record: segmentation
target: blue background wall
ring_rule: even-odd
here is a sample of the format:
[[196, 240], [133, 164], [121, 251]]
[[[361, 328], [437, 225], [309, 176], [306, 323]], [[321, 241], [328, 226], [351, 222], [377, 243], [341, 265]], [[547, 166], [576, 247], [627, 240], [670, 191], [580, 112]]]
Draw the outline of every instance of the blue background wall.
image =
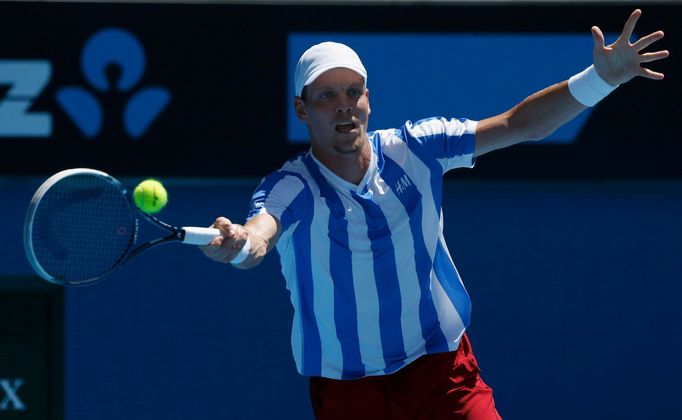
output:
[[[451, 181], [446, 184], [445, 221], [449, 247], [474, 302], [471, 338], [486, 381], [494, 388], [499, 410], [508, 419], [645, 419], [680, 418], [682, 412], [676, 399], [679, 392], [682, 304], [680, 241], [682, 234], [682, 181], [663, 180], [575, 181]], [[296, 373], [288, 342], [291, 311], [276, 255], [269, 256], [261, 267], [245, 272], [208, 261], [196, 250], [178, 244], [151, 251], [105, 280], [90, 287], [67, 289], [65, 307], [66, 418], [70, 420], [109, 419], [230, 419], [311, 418], [306, 381]], [[255, 180], [236, 181], [167, 179], [171, 201], [162, 218], [180, 225], [207, 225], [220, 214], [242, 221]], [[0, 275], [31, 274], [20, 243], [24, 211], [39, 180], [3, 180], [0, 187], [3, 240], [0, 252]], [[140, 179], [127, 179], [125, 184], [132, 186]]]

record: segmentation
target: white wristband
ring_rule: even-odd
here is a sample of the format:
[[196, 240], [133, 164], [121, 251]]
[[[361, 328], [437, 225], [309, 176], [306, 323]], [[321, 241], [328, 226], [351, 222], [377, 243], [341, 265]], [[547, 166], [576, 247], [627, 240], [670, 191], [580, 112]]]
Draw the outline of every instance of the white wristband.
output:
[[586, 106], [593, 106], [609, 94], [619, 86], [614, 86], [605, 81], [597, 72], [593, 64], [583, 71], [571, 77], [568, 82], [569, 91], [577, 101]]
[[250, 240], [247, 236], [247, 239], [245, 243], [239, 252], [232, 260], [230, 263], [234, 265], [237, 265], [241, 263], [246, 260], [246, 259], [249, 254], [249, 250], [251, 249], [251, 245]]

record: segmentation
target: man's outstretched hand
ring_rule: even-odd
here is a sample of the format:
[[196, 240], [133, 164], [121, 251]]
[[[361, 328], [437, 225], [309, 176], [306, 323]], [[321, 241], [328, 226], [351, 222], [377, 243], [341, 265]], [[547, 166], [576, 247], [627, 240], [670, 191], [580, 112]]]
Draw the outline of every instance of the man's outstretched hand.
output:
[[635, 77], [640, 76], [656, 80], [661, 80], [665, 77], [662, 73], [656, 72], [642, 66], [642, 64], [660, 60], [669, 56], [669, 52], [665, 50], [641, 53], [642, 50], [664, 37], [664, 33], [660, 30], [644, 36], [633, 43], [629, 42], [636, 24], [642, 14], [641, 10], [636, 9], [629, 17], [619, 38], [613, 43], [606, 47], [604, 36], [599, 27], [595, 26], [591, 27], [594, 43], [593, 60], [596, 71], [605, 81], [614, 86], [625, 83]]

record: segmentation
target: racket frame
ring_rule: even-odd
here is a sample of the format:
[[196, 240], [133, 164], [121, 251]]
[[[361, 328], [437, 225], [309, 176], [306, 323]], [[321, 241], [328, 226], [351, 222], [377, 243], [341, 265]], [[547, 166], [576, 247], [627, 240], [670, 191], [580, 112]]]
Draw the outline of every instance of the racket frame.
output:
[[[78, 285], [78, 283], [70, 283], [59, 280], [50, 274], [43, 268], [35, 254], [33, 246], [33, 224], [35, 214], [45, 193], [58, 182], [68, 177], [81, 174], [88, 174], [107, 179], [108, 181], [118, 185], [125, 197], [130, 201], [121, 183], [117, 180], [104, 172], [98, 170], [87, 168], [74, 168], [61, 171], [53, 175], [43, 182], [34, 194], [29, 205], [24, 225], [23, 239], [25, 252], [28, 260], [35, 272], [42, 278], [53, 283], [63, 285]], [[82, 282], [82, 284], [89, 284], [100, 279], [124, 263], [126, 255], [130, 252], [130, 248], [136, 241], [139, 225], [137, 219], [133, 216], [134, 222], [134, 231], [129, 242], [128, 246], [120, 259], [114, 263], [111, 269], [94, 279]]]
[[[178, 242], [196, 245], [206, 245], [216, 236], [221, 235], [220, 230], [213, 228], [185, 227], [179, 228], [162, 221], [156, 217], [137, 208], [132, 201], [127, 191], [120, 181], [106, 173], [98, 170], [87, 168], [74, 168], [61, 171], [53, 175], [45, 181], [41, 185], [34, 194], [28, 209], [25, 222], [23, 235], [25, 252], [30, 265], [40, 277], [50, 282], [61, 285], [76, 286], [88, 285], [98, 281], [112, 272], [119, 268], [144, 251], [157, 246], [173, 242]], [[133, 230], [128, 244], [121, 256], [109, 269], [93, 278], [78, 282], [71, 282], [55, 278], [43, 268], [36, 257], [33, 245], [33, 223], [35, 214], [42, 198], [49, 189], [62, 179], [79, 174], [89, 174], [103, 178], [117, 187], [125, 198], [130, 208], [133, 221]], [[147, 221], [170, 234], [150, 241], [135, 247], [139, 234], [140, 216], [144, 217]]]

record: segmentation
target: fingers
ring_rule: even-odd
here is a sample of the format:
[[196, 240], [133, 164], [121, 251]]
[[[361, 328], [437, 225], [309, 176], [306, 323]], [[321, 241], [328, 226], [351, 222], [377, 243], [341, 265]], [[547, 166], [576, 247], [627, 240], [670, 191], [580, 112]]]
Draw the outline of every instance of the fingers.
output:
[[[657, 31], [643, 37], [633, 44], [633, 47], [638, 51], [644, 49], [664, 37], [664, 31]], [[639, 64], [652, 62], [663, 59], [669, 56], [669, 50], [663, 50], [659, 51], [639, 54]], [[660, 80], [664, 79], [664, 74], [644, 68], [640, 68], [639, 75], [643, 77], [655, 80]]]
[[228, 228], [232, 223], [230, 220], [224, 217], [218, 217], [214, 222], [212, 226], [210, 226], [216, 228], [220, 229], [222, 227], [220, 226], [225, 226]]
[[225, 263], [229, 263], [235, 256], [243, 246], [247, 236], [248, 236], [244, 227], [238, 224], [234, 224], [228, 219], [224, 217], [218, 217], [211, 227], [219, 229], [223, 235], [215, 238], [208, 245], [199, 247], [204, 254], [209, 258], [215, 261]]
[[662, 73], [653, 71], [649, 69], [643, 68], [641, 68], [639, 75], [643, 77], [655, 80], [660, 80], [664, 79], [664, 74]]
[[214, 261], [224, 263], [228, 263], [234, 258], [238, 251], [234, 249], [232, 245], [222, 239], [219, 239], [206, 246], [200, 246], [199, 249], [203, 252], [205, 256]]
[[225, 239], [230, 240], [236, 239], [238, 236], [238, 228], [237, 230], [238, 225], [233, 224], [230, 220], [224, 217], [217, 218], [212, 227], [219, 229]]
[[604, 48], [605, 48], [605, 39], [603, 34], [600, 28], [596, 26], [592, 26], [591, 30], [594, 42], [594, 49], [596, 50], [600, 50]]
[[640, 62], [642, 63], [646, 63], [651, 62], [665, 58], [669, 56], [669, 52], [666, 50], [662, 50], [662, 51], [640, 54]]
[[207, 245], [209, 246], [218, 247], [222, 245], [225, 239], [225, 237], [221, 235], [216, 237], [208, 244]]
[[635, 9], [632, 13], [626, 22], [622, 33], [620, 37], [626, 41], [629, 41], [634, 31], [637, 22], [642, 13], [640, 9]]
[[[198, 247], [207, 257], [215, 261], [221, 261], [223, 258], [222, 253], [223, 253], [222, 249], [225, 239], [223, 236], [218, 236], [212, 241], [206, 245]], [[215, 223], [212, 227], [216, 227]]]
[[637, 51], [639, 51], [646, 48], [655, 42], [663, 38], [665, 33], [662, 31], [657, 31], [646, 36], [641, 38], [634, 43], [633, 46]]

